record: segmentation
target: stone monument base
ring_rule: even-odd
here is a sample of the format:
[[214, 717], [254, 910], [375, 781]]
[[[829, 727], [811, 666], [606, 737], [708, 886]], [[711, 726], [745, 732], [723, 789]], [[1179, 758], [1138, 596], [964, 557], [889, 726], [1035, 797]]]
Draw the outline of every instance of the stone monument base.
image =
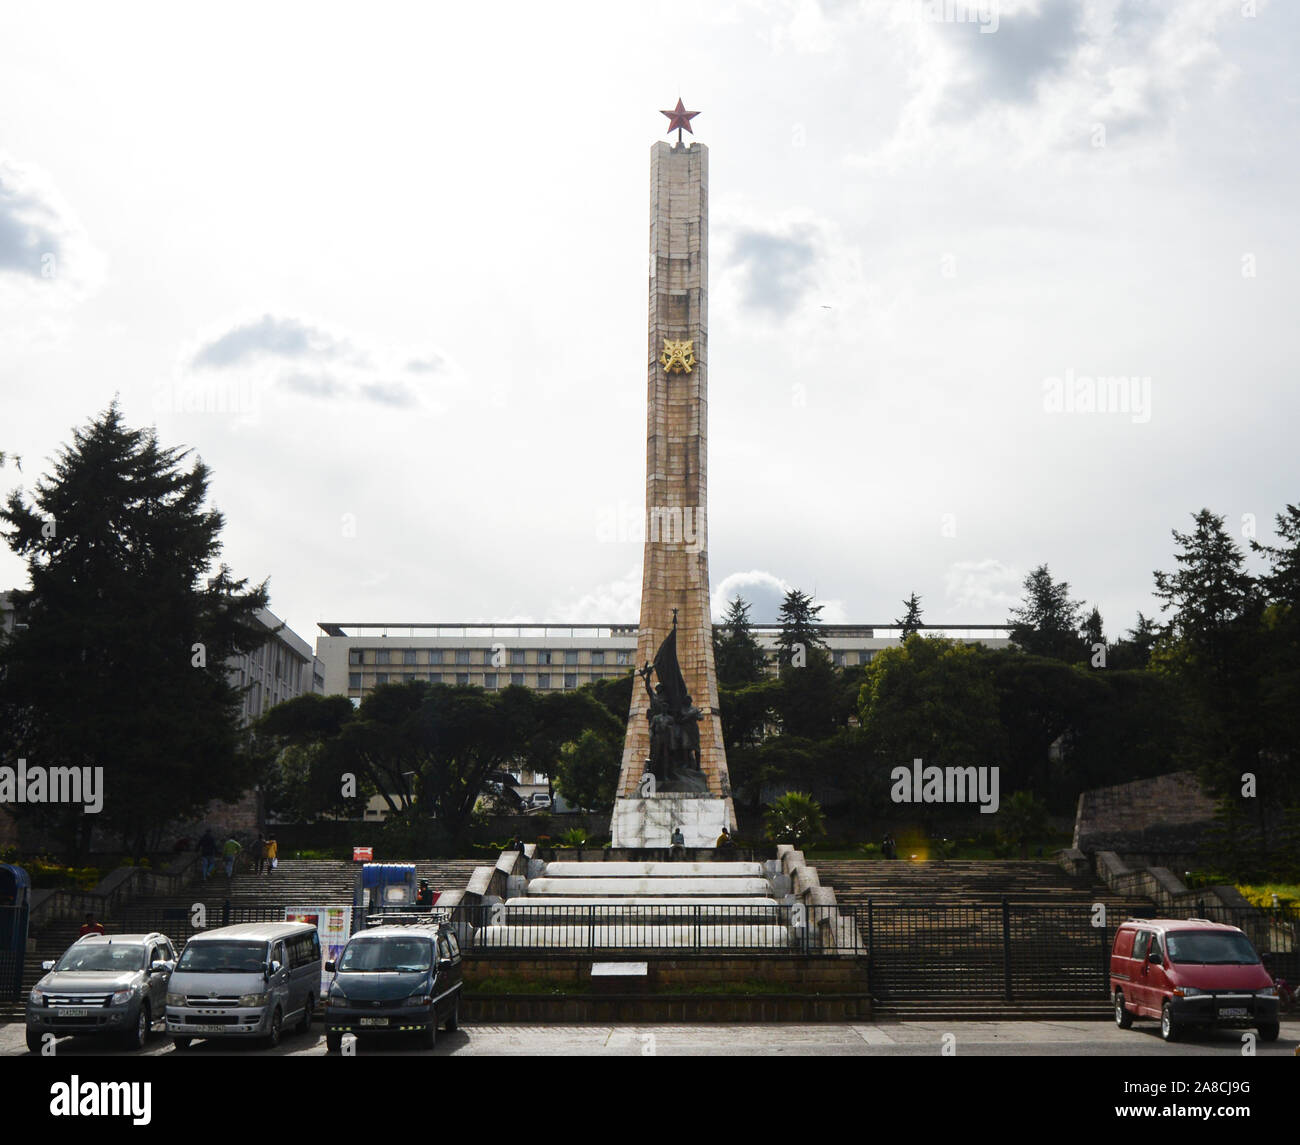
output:
[[727, 822], [726, 801], [710, 794], [657, 792], [649, 796], [616, 799], [612, 824], [612, 848], [668, 848], [674, 828], [680, 827], [685, 847], [713, 847]]

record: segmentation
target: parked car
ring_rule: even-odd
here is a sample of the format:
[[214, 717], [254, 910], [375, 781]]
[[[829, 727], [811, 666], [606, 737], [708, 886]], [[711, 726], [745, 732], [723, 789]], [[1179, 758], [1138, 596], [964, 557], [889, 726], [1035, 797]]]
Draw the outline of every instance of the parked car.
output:
[[41, 964], [46, 973], [30, 992], [26, 1007], [26, 1040], [29, 1051], [39, 1052], [45, 1035], [95, 1034], [117, 1036], [130, 1048], [140, 1048], [147, 1040], [155, 1022], [163, 1017], [168, 981], [177, 960], [169, 937], [152, 931], [144, 934], [107, 935], [94, 933], [79, 938], [58, 960]]
[[535, 793], [530, 797], [529, 806], [532, 808], [550, 808], [552, 804], [552, 800], [550, 795], [545, 793]]
[[1137, 1017], [1159, 1019], [1162, 1038], [1172, 1042], [1188, 1026], [1256, 1027], [1260, 1040], [1273, 1042], [1279, 1035], [1278, 1000], [1276, 986], [1246, 934], [1238, 928], [1199, 919], [1129, 919], [1118, 928], [1110, 960], [1110, 988], [1116, 1024], [1126, 1030]]
[[457, 1029], [463, 975], [461, 955], [455, 931], [446, 923], [408, 926], [390, 925], [370, 928], [353, 936], [336, 962], [326, 962], [326, 970], [334, 973], [326, 1001], [326, 1042], [329, 1053], [340, 1050], [344, 1034], [414, 1034], [426, 1048], [435, 1046], [438, 1025], [444, 1023], [449, 1032]]
[[167, 1029], [179, 1050], [187, 1049], [195, 1037], [257, 1039], [270, 1048], [279, 1044], [284, 1024], [296, 1021], [296, 1032], [308, 1032], [322, 984], [322, 953], [316, 926], [300, 922], [238, 925], [210, 930], [190, 937], [177, 963], [166, 994]]

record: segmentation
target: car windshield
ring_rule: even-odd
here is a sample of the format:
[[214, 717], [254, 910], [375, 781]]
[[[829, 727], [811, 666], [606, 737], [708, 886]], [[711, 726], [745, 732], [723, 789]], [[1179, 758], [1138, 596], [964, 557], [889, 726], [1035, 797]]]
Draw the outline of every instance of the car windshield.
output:
[[76, 944], [65, 953], [55, 967], [55, 971], [104, 972], [123, 973], [142, 969], [144, 964], [144, 946], [139, 944], [95, 943], [91, 944]]
[[192, 942], [186, 945], [177, 965], [177, 971], [217, 973], [255, 973], [264, 971], [268, 956], [266, 942]]
[[428, 970], [431, 965], [431, 943], [426, 940], [399, 938], [358, 939], [349, 943], [338, 964], [338, 972], [412, 972]]
[[1244, 934], [1231, 932], [1197, 931], [1171, 932], [1167, 937], [1167, 950], [1171, 962], [1206, 964], [1256, 964], [1260, 961], [1253, 947]]

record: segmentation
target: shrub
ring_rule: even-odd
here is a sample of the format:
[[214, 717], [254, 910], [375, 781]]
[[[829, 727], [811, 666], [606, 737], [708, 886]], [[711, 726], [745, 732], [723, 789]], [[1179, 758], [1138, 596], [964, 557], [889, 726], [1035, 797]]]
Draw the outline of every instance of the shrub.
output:
[[767, 838], [777, 843], [786, 843], [800, 846], [826, 834], [820, 805], [806, 792], [788, 792], [771, 803], [764, 816], [765, 831]]

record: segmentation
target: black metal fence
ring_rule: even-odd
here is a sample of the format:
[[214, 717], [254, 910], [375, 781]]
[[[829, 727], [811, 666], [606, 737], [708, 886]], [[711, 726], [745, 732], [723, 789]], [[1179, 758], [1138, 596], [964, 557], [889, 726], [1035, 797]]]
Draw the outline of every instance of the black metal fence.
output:
[[[1104, 916], [1087, 907], [997, 902], [943, 906], [869, 902], [858, 910], [858, 925], [864, 936], [872, 991], [877, 997], [964, 995], [1011, 999], [1037, 997], [1104, 997], [1108, 991], [1109, 956], [1117, 928], [1126, 918], [1109, 911]], [[1272, 973], [1293, 983], [1300, 980], [1300, 912], [1284, 910], [1232, 909], [1201, 904], [1184, 910], [1162, 912], [1161, 917], [1198, 917], [1242, 928], [1265, 958]]]

